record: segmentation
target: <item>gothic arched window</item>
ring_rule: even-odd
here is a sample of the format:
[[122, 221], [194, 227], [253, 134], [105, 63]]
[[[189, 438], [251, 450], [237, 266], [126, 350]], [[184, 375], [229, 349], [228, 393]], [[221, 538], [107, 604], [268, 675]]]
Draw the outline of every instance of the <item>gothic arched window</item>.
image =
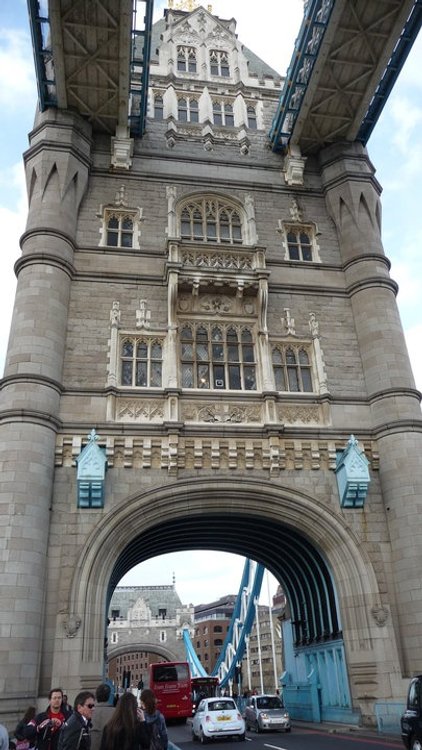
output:
[[215, 100], [213, 103], [213, 121], [215, 125], [230, 126], [230, 127], [234, 126], [234, 119], [233, 106], [229, 103]]
[[187, 204], [182, 208], [180, 216], [180, 231], [182, 239], [189, 240], [234, 244], [242, 244], [242, 223], [239, 211], [234, 207], [216, 198], [204, 198], [197, 201], [193, 201]]
[[126, 337], [121, 344], [121, 364], [120, 381], [122, 386], [151, 387], [161, 387], [162, 383], [162, 342], [146, 338]]
[[186, 72], [195, 73], [197, 69], [196, 58], [196, 52], [195, 48], [186, 46], [177, 46], [177, 68], [178, 72]]
[[163, 98], [161, 95], [156, 95], [154, 98], [154, 118], [159, 120], [163, 120], [163, 113], [164, 109]]
[[216, 76], [225, 77], [229, 77], [230, 73], [229, 63], [228, 58], [228, 54], [226, 51], [216, 50], [210, 50], [210, 69], [211, 75]]
[[199, 122], [199, 111], [198, 100], [184, 97], [178, 98], [178, 120], [182, 122]]
[[276, 391], [295, 392], [313, 392], [311, 359], [305, 345], [280, 345], [274, 347], [272, 353], [272, 362]]
[[251, 331], [247, 328], [240, 328], [234, 325], [216, 325], [203, 323], [194, 325], [183, 325], [180, 336], [181, 378], [183, 388], [234, 390], [256, 390], [256, 369], [253, 339]]
[[106, 226], [107, 235], [106, 240], [106, 245], [114, 247], [122, 247], [129, 248], [133, 246], [133, 240], [134, 226], [133, 217], [120, 212], [116, 212], [108, 215]]
[[255, 107], [251, 106], [247, 106], [247, 122], [248, 128], [253, 129], [257, 129], [257, 119]]

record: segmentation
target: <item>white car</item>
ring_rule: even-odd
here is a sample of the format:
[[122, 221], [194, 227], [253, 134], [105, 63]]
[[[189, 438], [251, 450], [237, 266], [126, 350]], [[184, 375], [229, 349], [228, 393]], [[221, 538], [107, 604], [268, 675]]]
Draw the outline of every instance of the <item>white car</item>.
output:
[[212, 739], [226, 737], [236, 737], [241, 741], [245, 740], [245, 723], [233, 699], [229, 697], [216, 697], [204, 699], [201, 701], [195, 714], [192, 720], [192, 737], [194, 740], [199, 739], [203, 745]]

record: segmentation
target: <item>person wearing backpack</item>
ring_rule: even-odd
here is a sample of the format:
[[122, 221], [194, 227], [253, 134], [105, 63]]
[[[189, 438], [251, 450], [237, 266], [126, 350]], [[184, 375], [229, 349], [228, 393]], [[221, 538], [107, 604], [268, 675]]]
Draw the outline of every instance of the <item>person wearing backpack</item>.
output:
[[158, 709], [157, 711], [155, 693], [150, 689], [147, 688], [142, 691], [140, 696], [141, 706], [143, 708], [146, 725], [150, 735], [150, 750], [167, 750], [168, 746], [168, 738], [166, 725], [164, 717]]

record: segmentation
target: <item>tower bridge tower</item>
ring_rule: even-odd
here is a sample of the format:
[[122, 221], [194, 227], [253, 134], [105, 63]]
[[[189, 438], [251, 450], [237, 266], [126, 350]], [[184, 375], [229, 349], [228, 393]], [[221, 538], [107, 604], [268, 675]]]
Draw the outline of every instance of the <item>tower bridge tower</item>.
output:
[[[422, 671], [420, 634], [415, 626], [421, 615], [419, 534], [421, 414], [395, 300], [396, 290], [381, 240], [380, 188], [361, 133], [367, 107], [417, 3], [391, 0], [389, 13], [378, 2], [357, 3], [353, 20], [347, 1], [308, 2], [298, 69], [288, 78], [296, 87], [287, 100], [283, 78], [237, 39], [235, 20], [216, 17], [207, 6], [169, 7], [151, 29], [152, 3], [146, 2], [145, 29], [131, 29], [132, 3], [104, 0], [84, 16], [81, 2], [66, 10], [61, 0], [49, 2], [51, 47], [46, 70], [38, 69], [41, 103], [25, 159], [29, 201], [28, 221], [16, 270], [18, 282], [5, 374], [1, 389], [2, 447], [2, 519], [7, 530], [1, 545], [1, 635], [5, 642], [0, 673], [0, 715], [11, 721], [31, 702], [61, 683], [71, 697], [103, 679], [106, 618], [112, 592], [126, 571], [138, 562], [171, 551], [203, 548], [236, 552], [264, 564], [279, 579], [287, 598], [285, 691], [293, 716], [372, 724], [377, 704], [402, 700], [408, 675]], [[337, 57], [336, 44], [347, 31], [351, 53], [366, 67], [342, 113], [340, 87], [350, 90], [349, 67]], [[329, 65], [338, 77], [337, 104], [323, 94]], [[319, 705], [307, 706], [308, 679], [320, 681]], [[360, 38], [363, 27], [367, 46], [380, 45], [380, 56], [370, 54]]]

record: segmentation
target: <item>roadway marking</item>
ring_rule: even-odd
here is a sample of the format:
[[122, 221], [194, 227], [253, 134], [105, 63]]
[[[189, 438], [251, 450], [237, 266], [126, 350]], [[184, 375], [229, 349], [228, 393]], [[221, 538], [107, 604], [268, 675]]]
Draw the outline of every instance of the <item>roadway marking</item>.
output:
[[287, 750], [287, 748], [284, 748], [282, 747], [264, 743], [264, 746], [270, 748], [272, 748], [274, 750]]

